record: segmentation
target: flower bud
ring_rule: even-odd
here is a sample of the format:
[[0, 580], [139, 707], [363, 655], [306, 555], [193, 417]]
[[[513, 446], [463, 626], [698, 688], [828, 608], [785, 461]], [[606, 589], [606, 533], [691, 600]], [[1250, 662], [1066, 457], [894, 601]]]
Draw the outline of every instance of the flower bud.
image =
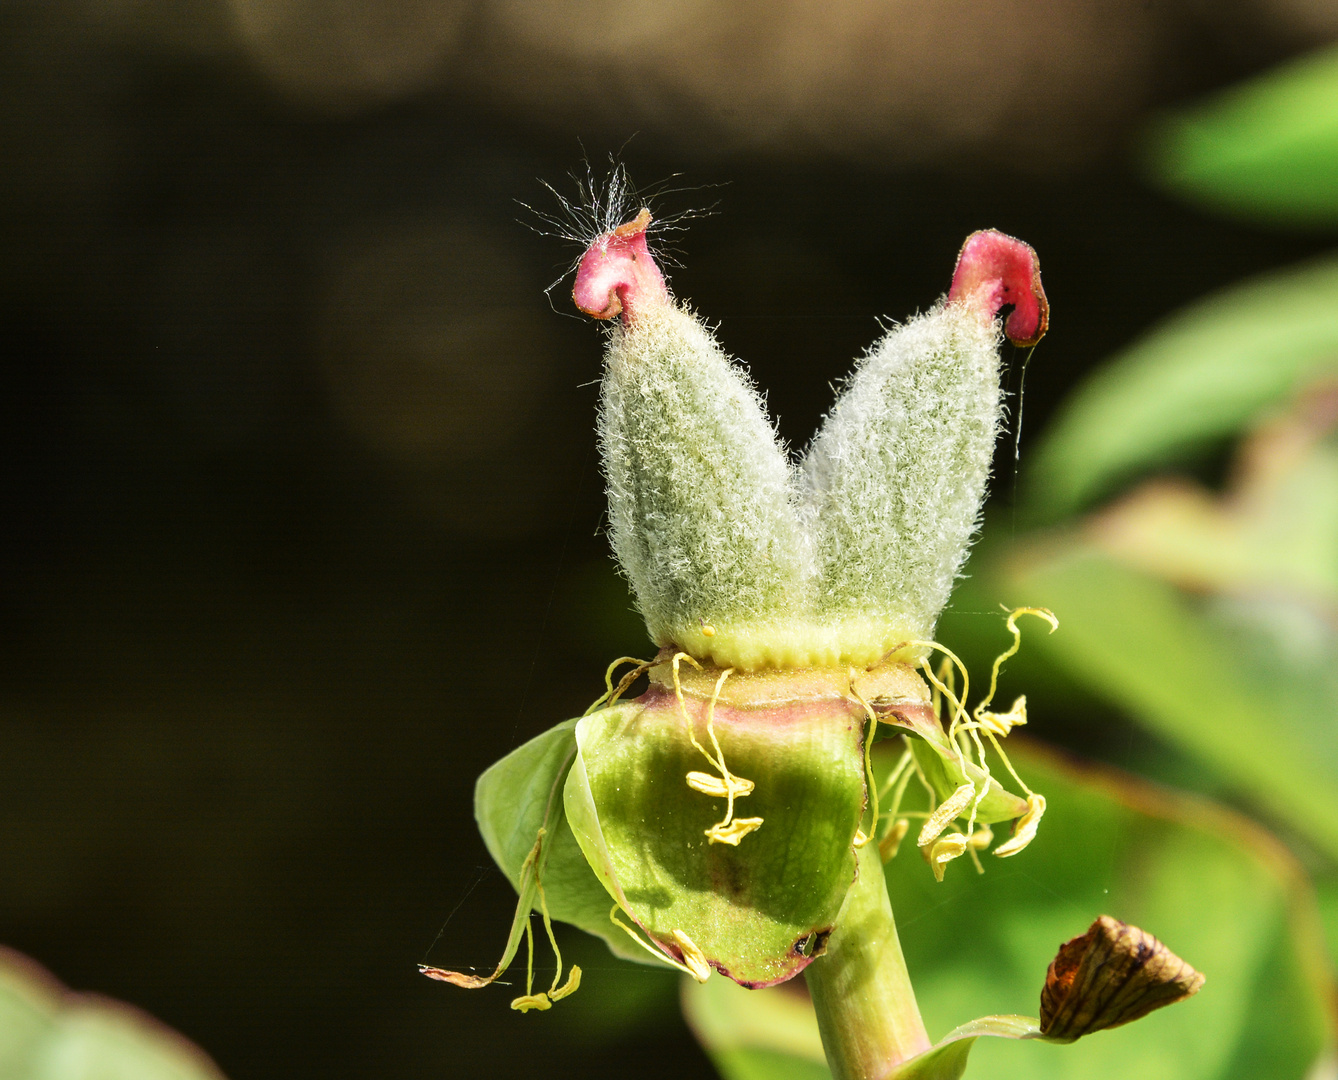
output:
[[1048, 971], [1041, 996], [1040, 1019], [1042, 1034], [1053, 1041], [1072, 1041], [1092, 1032], [1129, 1023], [1159, 1008], [1191, 997], [1202, 987], [1206, 978], [1141, 929], [1103, 915], [1082, 935], [1063, 944]]

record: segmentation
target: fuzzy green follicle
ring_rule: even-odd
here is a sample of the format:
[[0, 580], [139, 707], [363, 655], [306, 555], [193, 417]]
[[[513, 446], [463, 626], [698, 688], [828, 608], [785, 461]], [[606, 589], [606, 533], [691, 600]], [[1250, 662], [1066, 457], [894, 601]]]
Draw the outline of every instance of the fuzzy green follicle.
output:
[[972, 235], [961, 252], [949, 295], [931, 311], [893, 329], [862, 359], [805, 455], [792, 462], [747, 375], [695, 316], [671, 300], [646, 246], [647, 211], [596, 240], [580, 262], [574, 294], [580, 308], [601, 318], [623, 317], [610, 331], [599, 421], [613, 547], [656, 645], [681, 649], [699, 660], [743, 670], [874, 665], [919, 658], [955, 582], [977, 523], [1001, 416], [998, 314], [1011, 305], [1004, 332], [1017, 343], [1033, 343], [1044, 332], [1048, 316], [1034, 251], [994, 230]]
[[[698, 320], [671, 304], [643, 309], [628, 326], [614, 326], [606, 356], [599, 420], [599, 437], [605, 465], [612, 544], [657, 645], [680, 644], [693, 632], [709, 639], [714, 628], [719, 644], [780, 639], [778, 634], [811, 608], [811, 544], [793, 505], [791, 471], [755, 391]], [[749, 668], [761, 665], [709, 646], [700, 656]]]

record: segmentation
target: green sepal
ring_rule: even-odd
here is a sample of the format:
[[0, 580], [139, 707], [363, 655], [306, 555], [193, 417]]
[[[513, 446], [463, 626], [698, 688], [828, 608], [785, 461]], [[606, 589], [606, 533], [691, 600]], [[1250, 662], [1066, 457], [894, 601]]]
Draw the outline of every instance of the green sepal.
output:
[[[981, 768], [968, 760], [964, 770], [960, 759], [948, 746], [945, 739], [944, 743], [920, 739], [911, 739], [910, 746], [917, 763], [934, 790], [938, 800], [942, 802], [963, 784], [969, 780], [978, 790], [985, 775]], [[1018, 818], [1027, 811], [1027, 803], [1024, 799], [1005, 789], [994, 776], [989, 776], [987, 792], [978, 805], [975, 816], [978, 824], [986, 825]]]
[[551, 918], [569, 923], [603, 939], [617, 956], [643, 962], [647, 959], [608, 918], [609, 907], [604, 890], [578, 846], [566, 819], [562, 790], [576, 753], [576, 718], [560, 724], [524, 744], [483, 772], [475, 787], [475, 812], [480, 832], [491, 856], [521, 895], [504, 958], [508, 962], [517, 950], [529, 911], [538, 909], [534, 878], [524, 869], [542, 828], [546, 830], [538, 866]]
[[[855, 873], [854, 840], [865, 802], [862, 733], [846, 709], [806, 708], [778, 716], [774, 711], [716, 710], [715, 730], [731, 773], [755, 782], [753, 793], [735, 800], [737, 817], [761, 817], [764, 823], [736, 846], [709, 843], [706, 832], [723, 817], [725, 802], [689, 788], [686, 773], [710, 768], [691, 741], [685, 717], [667, 698], [656, 706], [625, 705], [594, 712], [576, 724], [578, 751], [566, 781], [565, 800], [571, 830], [611, 897], [667, 954], [682, 956], [674, 931], [686, 935], [715, 969], [744, 985], [763, 986], [785, 980], [804, 968], [833, 925]], [[698, 721], [698, 741], [706, 742], [705, 726]]]

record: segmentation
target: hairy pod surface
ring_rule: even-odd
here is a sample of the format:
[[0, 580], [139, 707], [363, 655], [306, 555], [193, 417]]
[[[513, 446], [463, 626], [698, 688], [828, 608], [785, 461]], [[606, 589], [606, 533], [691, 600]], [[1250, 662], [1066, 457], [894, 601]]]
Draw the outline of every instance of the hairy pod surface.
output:
[[788, 458], [744, 369], [728, 357], [700, 320], [672, 300], [659, 277], [646, 287], [644, 233], [651, 216], [644, 210], [621, 234], [592, 244], [578, 276], [578, 302], [602, 318], [622, 313], [606, 347], [599, 426], [613, 547], [656, 645], [678, 647], [698, 659], [743, 670], [872, 665], [921, 656], [976, 531], [1002, 411], [999, 349], [1005, 335], [994, 319], [1003, 304], [1016, 305], [1005, 325], [1038, 340], [1047, 317], [1034, 251], [996, 231], [973, 234], [962, 250], [951, 294], [931, 311], [892, 328], [863, 358], [801, 461]]
[[[512, 1007], [544, 1009], [579, 986], [579, 975], [534, 993], [531, 909], [540, 913], [555, 951], [552, 917], [603, 937], [619, 955], [668, 961], [700, 981], [716, 971], [750, 988], [788, 980], [821, 956], [860, 882], [887, 899], [868, 871], [910, 828], [900, 808], [911, 775], [928, 799], [918, 843], [940, 881], [948, 861], [989, 847], [992, 822], [1027, 821], [999, 854], [1026, 846], [1045, 803], [1028, 789], [1026, 799], [1005, 789], [989, 771], [981, 732], [1007, 764], [996, 740], [1026, 717], [1021, 704], [1007, 714], [987, 712], [995, 687], [969, 715], [951, 674], [927, 666], [933, 630], [975, 530], [1001, 414], [999, 349], [1010, 328], [1039, 337], [1046, 311], [1032, 249], [994, 231], [974, 235], [962, 250], [951, 294], [928, 312], [890, 329], [859, 363], [802, 460], [788, 456], [748, 375], [693, 313], [673, 300], [645, 242], [651, 215], [644, 210], [591, 242], [578, 267], [573, 299], [588, 314], [610, 321], [598, 421], [613, 549], [660, 654], [635, 668], [586, 713], [525, 744], [482, 775], [476, 789], [476, 814], [486, 843], [521, 895], [501, 965], [488, 978], [432, 968], [426, 973], [457, 985], [482, 986], [498, 978], [526, 938], [531, 944], [526, 991]], [[878, 736], [906, 735], [888, 815], [881, 814], [870, 752]], [[639, 673], [649, 673], [650, 687], [636, 700], [617, 700]], [[1000, 332], [995, 317], [1005, 303], [1019, 311]]]

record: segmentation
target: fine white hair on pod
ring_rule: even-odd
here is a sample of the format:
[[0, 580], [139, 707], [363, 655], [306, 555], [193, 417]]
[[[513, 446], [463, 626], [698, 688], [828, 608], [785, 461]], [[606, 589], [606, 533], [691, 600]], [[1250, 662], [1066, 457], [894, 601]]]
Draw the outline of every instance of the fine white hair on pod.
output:
[[[610, 322], [598, 428], [607, 485], [611, 542], [655, 642], [736, 669], [873, 665], [930, 641], [976, 530], [1002, 414], [999, 368], [1001, 339], [1032, 345], [1044, 333], [1049, 317], [1034, 251], [994, 229], [974, 233], [962, 248], [948, 297], [930, 311], [892, 329], [863, 357], [798, 467], [792, 465], [751, 382], [696, 316], [673, 299], [645, 241], [652, 214], [645, 209], [595, 238], [578, 263], [572, 299], [583, 312]], [[1013, 308], [1001, 332], [994, 320], [1004, 307]]]
[[613, 232], [636, 215], [642, 207], [654, 208], [655, 257], [661, 265], [678, 266], [671, 240], [674, 234], [686, 232], [688, 222], [714, 214], [715, 204], [689, 206], [666, 212], [657, 204], [671, 196], [702, 191], [701, 187], [677, 185], [681, 174], [673, 174], [646, 187], [634, 184], [624, 165], [611, 153], [607, 172], [601, 177], [587, 158], [580, 170], [569, 173], [568, 178], [573, 196], [565, 195], [548, 181], [538, 181], [554, 202], [550, 208], [539, 207], [520, 201], [519, 205], [528, 213], [528, 220], [523, 222], [540, 234], [575, 245], [580, 251], [545, 290], [549, 295], [579, 264], [585, 251], [602, 237]]
[[657, 644], [678, 643], [719, 626], [723, 638], [730, 629], [804, 617], [810, 606], [811, 546], [792, 499], [792, 471], [759, 397], [743, 370], [729, 359], [706, 328], [691, 314], [669, 301], [643, 309], [629, 326], [614, 327], [607, 351], [598, 430], [607, 478], [611, 540]]
[[871, 616], [886, 624], [899, 624], [907, 638], [929, 639], [976, 531], [1002, 411], [999, 377], [1000, 330], [979, 309], [963, 304], [944, 304], [893, 329], [862, 359], [801, 463], [805, 519], [814, 536], [819, 577], [817, 603], [823, 617]]

